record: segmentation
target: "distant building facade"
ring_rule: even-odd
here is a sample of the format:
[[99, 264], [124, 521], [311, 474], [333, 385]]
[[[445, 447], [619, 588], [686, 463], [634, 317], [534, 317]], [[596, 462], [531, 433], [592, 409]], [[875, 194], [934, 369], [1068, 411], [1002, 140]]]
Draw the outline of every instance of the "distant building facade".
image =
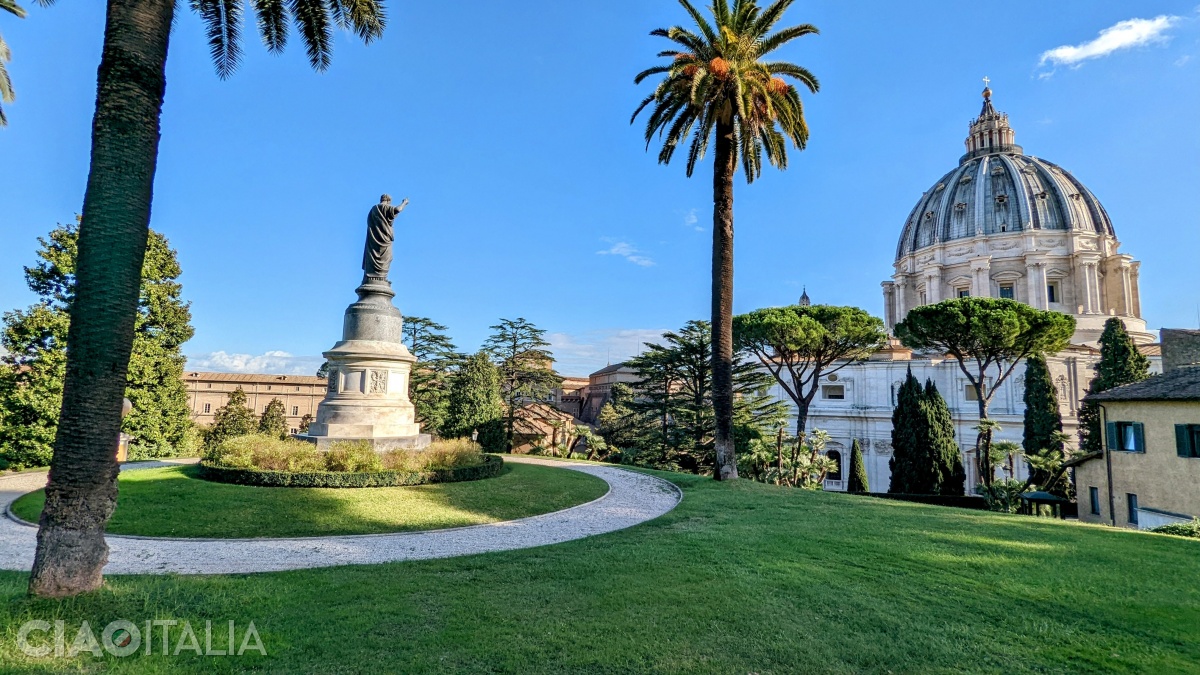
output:
[[1187, 521], [1200, 516], [1200, 331], [1164, 330], [1162, 332], [1164, 372], [1147, 380], [1092, 395], [1087, 399], [1100, 405], [1104, 442], [1102, 451], [1084, 457], [1074, 467], [1080, 520], [1141, 529]]
[[581, 395], [581, 410], [578, 417], [586, 423], [593, 424], [597, 421], [601, 408], [610, 400], [612, 385], [619, 383], [632, 385], [640, 380], [633, 368], [624, 363], [620, 363], [607, 366], [589, 375], [586, 391]]
[[290, 433], [298, 433], [303, 415], [315, 415], [317, 406], [325, 396], [328, 379], [313, 376], [201, 372], [185, 372], [183, 377], [187, 391], [193, 421], [202, 426], [211, 425], [216, 410], [227, 403], [229, 395], [240, 386], [247, 396], [247, 405], [257, 415], [261, 415], [272, 399], [277, 398], [283, 403]]
[[[1138, 281], [1140, 263], [1118, 250], [1120, 245], [1108, 215], [1094, 195], [1069, 172], [1052, 163], [1022, 152], [1006, 115], [993, 109], [990, 89], [985, 89], [983, 108], [971, 124], [960, 161], [921, 196], [901, 229], [892, 278], [882, 283], [885, 323], [891, 331], [913, 308], [951, 298], [988, 297], [1011, 299], [1042, 309], [1071, 314], [1078, 327], [1067, 349], [1046, 359], [1057, 392], [1066, 433], [1074, 437], [1078, 427], [1077, 413], [1100, 357], [1096, 342], [1107, 318], [1120, 317], [1156, 372], [1161, 368], [1158, 348], [1141, 315]], [[962, 449], [968, 493], [979, 483], [974, 447], [979, 412], [975, 392], [953, 358], [941, 353], [913, 353], [892, 337], [888, 347], [864, 362], [854, 363], [823, 379], [809, 411], [807, 429], [823, 429], [832, 435], [827, 454], [847, 465], [851, 442], [859, 439], [872, 491], [887, 491], [890, 481], [892, 412], [898, 390], [909, 368], [921, 383], [931, 379], [945, 399], [953, 416], [957, 441]], [[1024, 364], [1020, 364], [994, 394], [988, 414], [1003, 427], [994, 439], [1020, 442], [1023, 434]], [[1027, 477], [1025, 462], [1019, 459], [997, 469], [997, 476]], [[826, 489], [845, 490], [845, 470], [826, 482]], [[773, 394], [791, 407], [794, 425], [795, 406], [777, 384]]]

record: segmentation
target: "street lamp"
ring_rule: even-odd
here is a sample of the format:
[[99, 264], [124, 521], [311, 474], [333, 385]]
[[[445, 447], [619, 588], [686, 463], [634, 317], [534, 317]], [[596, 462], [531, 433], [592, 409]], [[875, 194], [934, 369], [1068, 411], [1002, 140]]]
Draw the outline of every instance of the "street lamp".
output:
[[471, 435], [471, 439], [473, 443], [477, 442], [478, 436], [478, 430], [474, 429]]

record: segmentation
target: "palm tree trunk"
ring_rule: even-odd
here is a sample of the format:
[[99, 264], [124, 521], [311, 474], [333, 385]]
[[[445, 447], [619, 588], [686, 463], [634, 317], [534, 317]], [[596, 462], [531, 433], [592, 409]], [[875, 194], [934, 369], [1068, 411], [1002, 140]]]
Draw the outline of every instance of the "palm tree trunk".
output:
[[63, 400], [29, 588], [31, 594], [50, 597], [69, 596], [99, 588], [108, 553], [103, 530], [116, 505], [118, 468], [115, 455], [139, 294], [140, 279], [147, 239], [165, 85], [165, 62], [175, 0], [109, 0], [93, 127], [91, 161], [80, 229], [75, 295], [71, 306]]
[[733, 350], [732, 323], [733, 299], [733, 184], [735, 173], [734, 128], [731, 122], [719, 121], [716, 126], [712, 263], [712, 360], [713, 404], [715, 419], [715, 441], [716, 469], [713, 477], [718, 480], [736, 479], [738, 475], [733, 435], [733, 393], [732, 372]]

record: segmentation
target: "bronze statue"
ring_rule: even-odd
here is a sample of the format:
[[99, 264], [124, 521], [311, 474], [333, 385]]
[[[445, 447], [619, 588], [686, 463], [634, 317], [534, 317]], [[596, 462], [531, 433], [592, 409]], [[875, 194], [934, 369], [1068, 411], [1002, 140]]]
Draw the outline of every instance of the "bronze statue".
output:
[[393, 206], [389, 195], [385, 194], [380, 197], [380, 203], [371, 208], [367, 221], [368, 226], [363, 261], [363, 269], [367, 278], [386, 278], [393, 258], [392, 247], [395, 238], [393, 224], [395, 219], [407, 205], [408, 200], [404, 199], [399, 206]]

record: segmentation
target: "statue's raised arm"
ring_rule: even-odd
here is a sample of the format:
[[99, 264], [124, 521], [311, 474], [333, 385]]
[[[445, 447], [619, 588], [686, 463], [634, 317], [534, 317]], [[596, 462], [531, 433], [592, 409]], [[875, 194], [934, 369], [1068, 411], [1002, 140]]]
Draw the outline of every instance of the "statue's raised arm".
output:
[[395, 238], [393, 222], [409, 202], [405, 198], [399, 206], [394, 206], [389, 195], [385, 194], [381, 196], [380, 203], [372, 207], [367, 218], [367, 233], [364, 251], [363, 268], [366, 277], [386, 279], [388, 274], [393, 257], [392, 247]]

